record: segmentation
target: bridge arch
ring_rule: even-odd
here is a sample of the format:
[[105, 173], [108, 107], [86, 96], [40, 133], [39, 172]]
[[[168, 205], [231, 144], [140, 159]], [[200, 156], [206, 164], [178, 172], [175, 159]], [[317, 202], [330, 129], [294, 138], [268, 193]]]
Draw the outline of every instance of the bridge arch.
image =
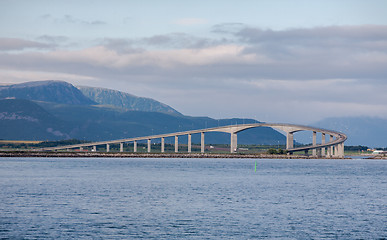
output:
[[[278, 123], [255, 123], [251, 124], [233, 125], [213, 128], [207, 130], [209, 131], [230, 133], [231, 137], [230, 142], [230, 152], [235, 152], [237, 144], [237, 133], [244, 131], [248, 129], [259, 127], [270, 127], [279, 130], [286, 132], [286, 149], [290, 154], [297, 151], [305, 151], [312, 150], [312, 154], [315, 156], [319, 155], [322, 156], [329, 156], [344, 157], [344, 143], [347, 138], [348, 137], [344, 134], [336, 131], [313, 127], [301, 125]], [[313, 131], [313, 141], [312, 145], [308, 146], [304, 146], [295, 148], [293, 143], [294, 141], [294, 133], [298, 132], [301, 131]], [[316, 135], [318, 132], [322, 134], [322, 139], [321, 144], [317, 144]], [[326, 142], [325, 137], [326, 135], [330, 136], [328, 142]]]

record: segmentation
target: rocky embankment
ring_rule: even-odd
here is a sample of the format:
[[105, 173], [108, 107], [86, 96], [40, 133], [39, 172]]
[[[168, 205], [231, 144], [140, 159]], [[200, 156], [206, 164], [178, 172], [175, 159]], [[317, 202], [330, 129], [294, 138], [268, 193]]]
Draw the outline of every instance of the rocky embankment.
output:
[[0, 157], [54, 157], [61, 158], [59, 157], [70, 158], [252, 158], [275, 159], [313, 159], [317, 157], [301, 155], [282, 155], [260, 154], [241, 154], [237, 153], [233, 154], [222, 153], [224, 154], [206, 153], [132, 153], [110, 152], [49, 152], [27, 151], [0, 151]]
[[370, 157], [368, 158], [370, 159], [380, 159], [387, 160], [387, 155], [374, 155]]

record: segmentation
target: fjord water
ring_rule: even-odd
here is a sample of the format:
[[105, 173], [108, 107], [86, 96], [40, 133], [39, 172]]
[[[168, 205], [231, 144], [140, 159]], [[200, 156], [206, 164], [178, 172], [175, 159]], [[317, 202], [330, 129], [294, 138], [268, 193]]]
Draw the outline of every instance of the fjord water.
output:
[[55, 159], [33, 158], [1, 158], [0, 163], [0, 239], [133, 239], [137, 238], [150, 239], [333, 239], [381, 239], [387, 237], [387, 162], [382, 160], [306, 160], [204, 159], [81, 159], [63, 158]]

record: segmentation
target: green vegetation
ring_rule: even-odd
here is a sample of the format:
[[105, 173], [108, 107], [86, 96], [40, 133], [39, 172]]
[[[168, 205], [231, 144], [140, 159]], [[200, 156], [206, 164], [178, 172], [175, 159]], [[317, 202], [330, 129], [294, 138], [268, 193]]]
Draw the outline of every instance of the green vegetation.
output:
[[68, 140], [50, 141], [45, 141], [38, 144], [35, 144], [35, 147], [43, 148], [44, 147], [48, 147], [61, 146], [70, 145], [86, 143], [91, 142], [89, 141], [74, 139], [70, 139]]
[[271, 148], [267, 150], [267, 154], [275, 155], [276, 154], [286, 154], [287, 152], [286, 150], [280, 149]]
[[69, 139], [71, 140], [48, 141], [39, 142], [29, 141], [23, 141], [17, 142], [19, 141], [0, 141], [0, 148], [5, 149], [32, 149], [48, 147], [61, 146], [79, 144], [83, 143], [87, 143], [90, 141], [86, 141], [74, 139]]
[[356, 146], [347, 146], [343, 147], [345, 148], [345, 151], [367, 151], [367, 149], [370, 149], [366, 146], [363, 146], [360, 145]]
[[347, 155], [352, 155], [369, 154], [373, 152], [368, 150], [370, 150], [369, 147], [365, 146], [357, 145], [359, 146], [346, 146], [344, 147], [346, 156]]

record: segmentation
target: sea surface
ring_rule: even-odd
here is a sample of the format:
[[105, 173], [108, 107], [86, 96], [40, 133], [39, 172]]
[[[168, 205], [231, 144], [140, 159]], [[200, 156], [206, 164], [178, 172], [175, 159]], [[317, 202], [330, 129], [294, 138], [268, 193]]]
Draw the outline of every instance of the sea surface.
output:
[[210, 159], [168, 159], [34, 158], [0, 158], [0, 239], [387, 239], [387, 161], [358, 159], [346, 160]]

